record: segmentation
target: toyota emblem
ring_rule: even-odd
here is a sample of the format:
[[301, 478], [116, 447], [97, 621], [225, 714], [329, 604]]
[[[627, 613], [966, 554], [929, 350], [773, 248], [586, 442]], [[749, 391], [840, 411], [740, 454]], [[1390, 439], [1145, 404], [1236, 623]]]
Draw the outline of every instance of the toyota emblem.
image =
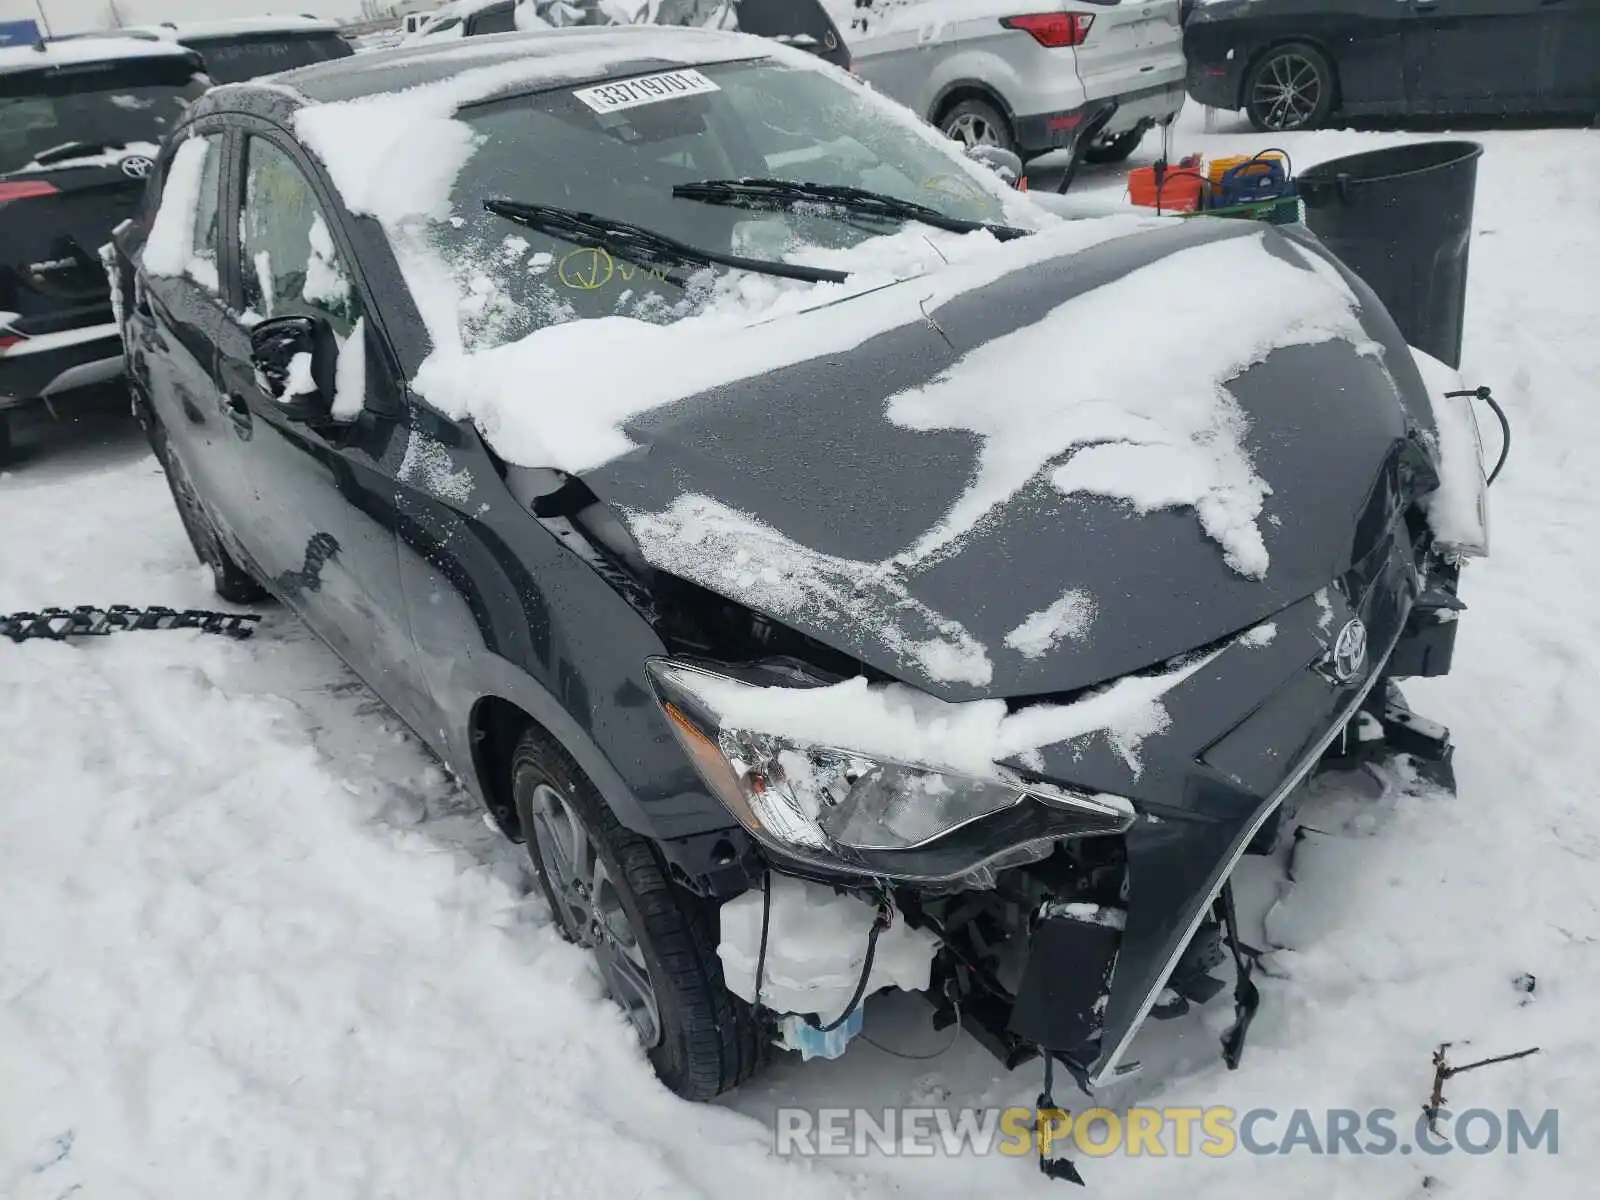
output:
[[134, 179], [144, 179], [149, 175], [153, 167], [153, 161], [148, 157], [141, 155], [131, 155], [120, 159], [119, 166], [122, 172], [127, 176]]
[[1331, 662], [1333, 672], [1339, 683], [1349, 682], [1361, 673], [1366, 664], [1367, 652], [1367, 632], [1364, 623], [1359, 618], [1350, 620], [1340, 631], [1333, 646]]

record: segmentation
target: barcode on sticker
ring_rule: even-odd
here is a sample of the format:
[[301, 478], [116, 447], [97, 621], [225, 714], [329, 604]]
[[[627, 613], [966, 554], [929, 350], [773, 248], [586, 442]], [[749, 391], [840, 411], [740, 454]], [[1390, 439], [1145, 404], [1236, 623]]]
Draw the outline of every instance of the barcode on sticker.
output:
[[720, 91], [719, 86], [695, 69], [685, 69], [633, 78], [577, 90], [572, 93], [578, 100], [596, 112], [607, 113], [688, 96]]

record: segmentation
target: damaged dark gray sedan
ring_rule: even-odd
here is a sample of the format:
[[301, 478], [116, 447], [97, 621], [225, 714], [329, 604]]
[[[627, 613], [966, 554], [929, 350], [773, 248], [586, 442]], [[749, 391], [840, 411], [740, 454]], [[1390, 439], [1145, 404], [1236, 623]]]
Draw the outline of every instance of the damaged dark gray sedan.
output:
[[[1370, 292], [1304, 232], [1229, 220], [1055, 219], [847, 76], [798, 51], [734, 35], [660, 30], [569, 31], [375, 53], [207, 93], [163, 151], [147, 210], [119, 233], [113, 271], [132, 389], [196, 550], [230, 600], [280, 597], [408, 722], [528, 851], [560, 930], [588, 947], [668, 1087], [704, 1099], [747, 1079], [777, 1044], [810, 1057], [843, 1053], [877, 990], [916, 990], [1014, 1066], [1043, 1053], [1088, 1086], [1115, 1075], [1145, 1017], [1207, 1000], [1231, 983], [1238, 1015], [1223, 1049], [1236, 1062], [1256, 998], [1231, 914], [1230, 875], [1243, 853], [1270, 847], [1300, 786], [1328, 765], [1399, 754], [1447, 785], [1448, 736], [1406, 709], [1397, 681], [1449, 670], [1463, 561], [1486, 548], [1476, 433], [1448, 369], [1414, 354]], [[1219, 305], [1208, 289], [1224, 277], [1251, 305]]]

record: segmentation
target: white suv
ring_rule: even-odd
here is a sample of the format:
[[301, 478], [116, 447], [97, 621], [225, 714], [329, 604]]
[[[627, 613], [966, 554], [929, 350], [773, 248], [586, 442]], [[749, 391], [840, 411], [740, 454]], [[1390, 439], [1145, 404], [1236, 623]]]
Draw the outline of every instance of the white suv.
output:
[[[1025, 159], [1054, 150], [1073, 148], [1087, 135], [1084, 155], [1089, 161], [1112, 162], [1128, 157], [1152, 125], [1174, 119], [1185, 101], [1185, 69], [1179, 0], [877, 0], [869, 4], [855, 0], [846, 35], [858, 75], [968, 146], [993, 145], [1012, 150]], [[832, 0], [830, 6], [841, 20], [851, 0]]]

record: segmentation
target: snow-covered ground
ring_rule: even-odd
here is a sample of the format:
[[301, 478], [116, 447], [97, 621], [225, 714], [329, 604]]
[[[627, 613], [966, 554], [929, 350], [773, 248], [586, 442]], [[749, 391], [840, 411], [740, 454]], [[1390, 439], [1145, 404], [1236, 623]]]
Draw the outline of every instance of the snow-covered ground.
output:
[[[411, 739], [295, 621], [275, 610], [247, 644], [190, 633], [134, 634], [72, 645], [0, 646], [0, 1198], [81, 1198], [634, 1196], [921, 1197], [1050, 1193], [1026, 1157], [787, 1160], [772, 1155], [771, 1114], [781, 1106], [1032, 1103], [1038, 1068], [1008, 1074], [967, 1037], [932, 1061], [908, 1062], [861, 1043], [835, 1063], [782, 1062], [719, 1106], [688, 1106], [657, 1086], [620, 1015], [601, 1002], [586, 958], [557, 939], [512, 850], [497, 843]], [[1572, 130], [1483, 133], [1464, 375], [1491, 385], [1510, 413], [1518, 442], [1494, 494], [1494, 557], [1469, 570], [1454, 675], [1409, 689], [1414, 704], [1455, 731], [1460, 796], [1355, 787], [1321, 796], [1303, 816], [1336, 834], [1273, 918], [1282, 941], [1242, 1069], [1228, 1074], [1215, 1057], [1228, 1003], [1147, 1031], [1134, 1049], [1147, 1071], [1104, 1095], [1105, 1103], [1395, 1110], [1403, 1132], [1428, 1093], [1432, 1048], [1449, 1040], [1456, 1061], [1541, 1046], [1540, 1055], [1455, 1078], [1445, 1090], [1454, 1108], [1561, 1110], [1559, 1154], [1111, 1158], [1080, 1164], [1100, 1194], [1149, 1197], [1589, 1196], [1600, 1155], [1589, 1133], [1600, 1114], [1600, 783], [1600, 628], [1593, 530], [1600, 513], [1590, 460], [1600, 441], [1600, 133]], [[0, 478], [0, 612], [80, 602], [212, 606], [153, 460], [120, 425], [87, 445], [55, 441]], [[867, 1034], [915, 1054], [943, 1046], [918, 1003], [887, 999], [869, 1009]], [[1413, 135], [1331, 132], [1276, 137], [1300, 165]], [[1229, 118], [1211, 135], [1191, 109], [1174, 148], [1224, 154], [1265, 144]], [[1100, 172], [1084, 187], [1114, 192], [1116, 175]], [[1538, 977], [1531, 998], [1512, 985], [1522, 972]]]

